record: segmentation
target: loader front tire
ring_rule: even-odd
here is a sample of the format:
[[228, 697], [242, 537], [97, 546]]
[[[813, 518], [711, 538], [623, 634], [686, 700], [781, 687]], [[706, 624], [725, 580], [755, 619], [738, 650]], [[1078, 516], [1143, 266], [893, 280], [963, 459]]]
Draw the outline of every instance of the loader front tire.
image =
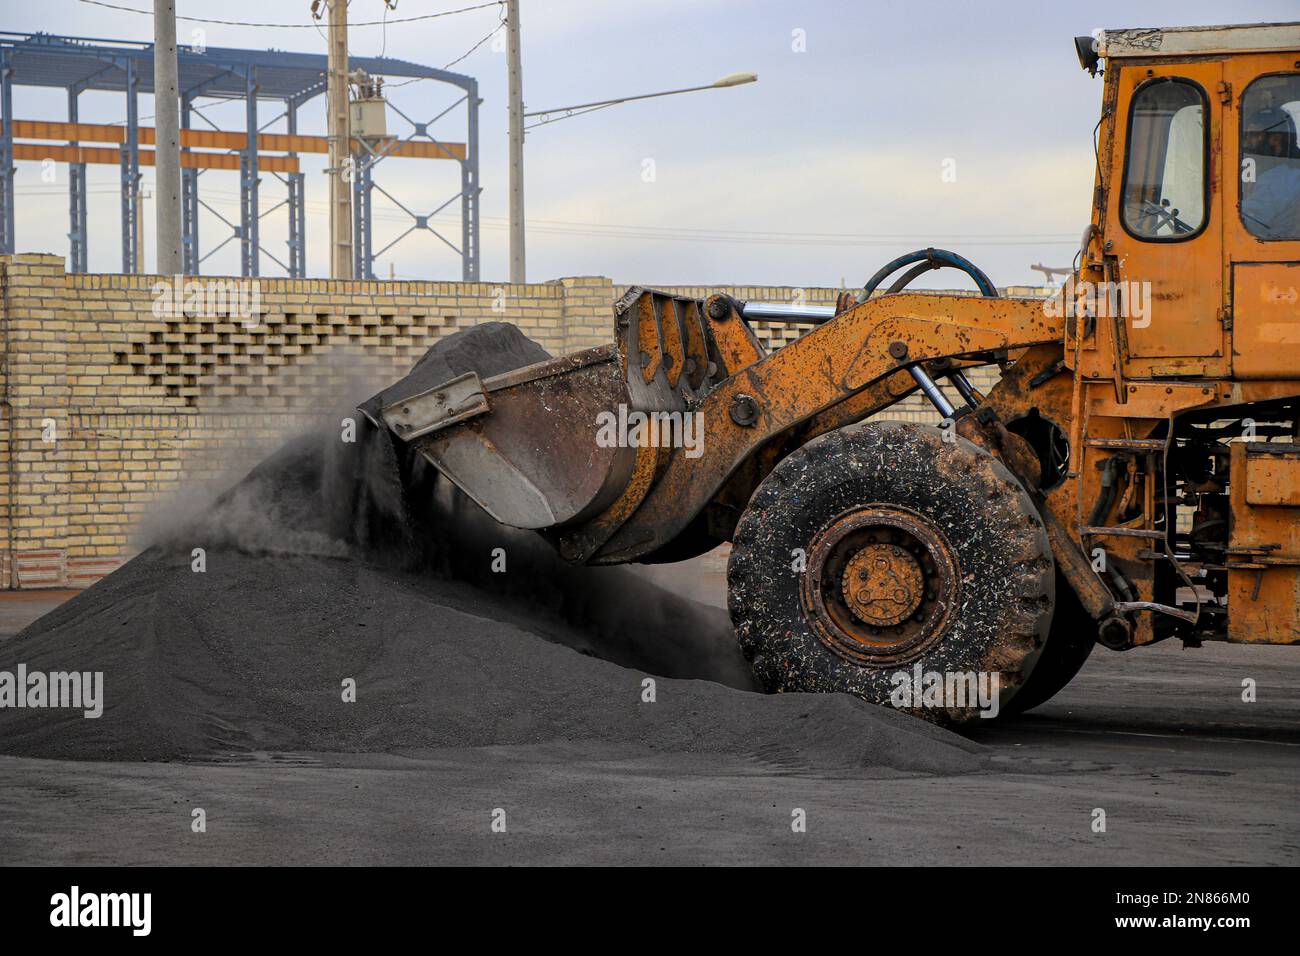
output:
[[1096, 644], [1096, 626], [1067, 580], [1058, 570], [1055, 591], [1055, 609], [1046, 645], [1026, 683], [1009, 703], [1008, 714], [1024, 713], [1046, 702], [1067, 686], [1083, 667]]
[[[1028, 494], [1000, 461], [967, 440], [934, 427], [900, 422], [852, 425], [819, 437], [786, 457], [757, 488], [736, 530], [728, 566], [729, 608], [742, 650], [761, 682], [772, 692], [843, 692], [940, 722], [961, 722], [1001, 711], [1028, 678], [1043, 646], [1052, 617], [1055, 570], [1045, 529]], [[990, 692], [982, 705], [973, 689], [983, 686]]]

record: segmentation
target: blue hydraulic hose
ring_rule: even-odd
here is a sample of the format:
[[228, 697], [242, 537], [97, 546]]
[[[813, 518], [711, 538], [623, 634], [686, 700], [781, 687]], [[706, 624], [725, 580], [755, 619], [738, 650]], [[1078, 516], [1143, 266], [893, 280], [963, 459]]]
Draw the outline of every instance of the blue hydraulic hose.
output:
[[902, 267], [910, 264], [924, 261], [934, 263], [933, 268], [947, 266], [955, 268], [969, 275], [974, 281], [983, 295], [997, 298], [997, 290], [985, 273], [964, 257], [947, 250], [931, 248], [917, 251], [898, 257], [885, 265], [867, 282], [857, 300], [865, 301], [885, 279]]

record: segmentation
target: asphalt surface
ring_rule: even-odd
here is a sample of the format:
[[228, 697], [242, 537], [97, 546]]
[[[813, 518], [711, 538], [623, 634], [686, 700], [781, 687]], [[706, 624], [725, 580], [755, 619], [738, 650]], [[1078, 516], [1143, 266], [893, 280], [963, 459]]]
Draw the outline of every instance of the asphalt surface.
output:
[[[1215, 645], [1193, 650], [1165, 644], [1120, 654], [1098, 649], [1077, 679], [1054, 700], [1022, 718], [973, 726], [967, 734], [993, 754], [994, 771], [960, 776], [817, 774], [756, 759], [653, 752], [600, 745], [448, 750], [382, 755], [267, 754], [225, 763], [92, 763], [0, 757], [0, 860], [10, 864], [559, 864], [586, 863], [679, 864], [1297, 864], [1300, 853], [1300, 649]], [[59, 601], [58, 596], [0, 596], [0, 639]], [[1257, 702], [1242, 702], [1242, 681], [1256, 682]], [[207, 832], [193, 832], [193, 810], [204, 810]], [[791, 829], [798, 810], [807, 821], [803, 833]], [[1105, 811], [1105, 832], [1096, 832], [1097, 810]]]

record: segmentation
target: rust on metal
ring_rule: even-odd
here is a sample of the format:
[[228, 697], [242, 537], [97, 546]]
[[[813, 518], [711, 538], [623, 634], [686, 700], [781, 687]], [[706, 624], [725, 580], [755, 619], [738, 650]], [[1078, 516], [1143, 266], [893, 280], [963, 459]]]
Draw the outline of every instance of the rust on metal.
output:
[[924, 576], [917, 559], [899, 544], [873, 543], [865, 546], [855, 553], [846, 566], [841, 584], [844, 601], [855, 616], [868, 625], [890, 627], [901, 623], [917, 611], [924, 595]]
[[[765, 442], [840, 403], [897, 370], [896, 362], [888, 353], [889, 342], [911, 340], [911, 357], [917, 361], [1018, 348], [1059, 340], [1064, 331], [1061, 322], [1044, 315], [1040, 301], [897, 293], [872, 299], [718, 383], [696, 406], [704, 417], [709, 453], [694, 459], [675, 453], [637, 510], [598, 552], [597, 560], [613, 563], [636, 559], [673, 539], [709, 502], [743, 461]], [[738, 425], [728, 411], [739, 394], [755, 397], [760, 413], [752, 425]], [[734, 314], [722, 326], [748, 329], [741, 317]]]
[[742, 318], [734, 303], [727, 296], [715, 295], [705, 301], [705, 311], [710, 320], [710, 333], [715, 345], [723, 374], [730, 376], [762, 360], [765, 354], [765, 350], [748, 324]]
[[877, 663], [900, 661], [915, 655], [941, 637], [959, 601], [961, 574], [956, 555], [940, 529], [919, 513], [897, 506], [876, 506], [846, 513], [820, 532], [811, 543], [799, 596], [819, 638], [834, 652], [849, 659]]

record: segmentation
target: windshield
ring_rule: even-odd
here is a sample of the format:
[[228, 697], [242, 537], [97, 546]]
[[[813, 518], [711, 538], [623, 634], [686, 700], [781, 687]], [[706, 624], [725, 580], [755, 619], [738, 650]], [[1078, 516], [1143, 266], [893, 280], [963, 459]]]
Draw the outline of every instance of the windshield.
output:
[[1242, 101], [1241, 162], [1241, 216], [1246, 228], [1257, 237], [1264, 239], [1300, 239], [1300, 146], [1297, 142], [1297, 118], [1300, 114], [1300, 74], [1260, 77], [1248, 87]]

